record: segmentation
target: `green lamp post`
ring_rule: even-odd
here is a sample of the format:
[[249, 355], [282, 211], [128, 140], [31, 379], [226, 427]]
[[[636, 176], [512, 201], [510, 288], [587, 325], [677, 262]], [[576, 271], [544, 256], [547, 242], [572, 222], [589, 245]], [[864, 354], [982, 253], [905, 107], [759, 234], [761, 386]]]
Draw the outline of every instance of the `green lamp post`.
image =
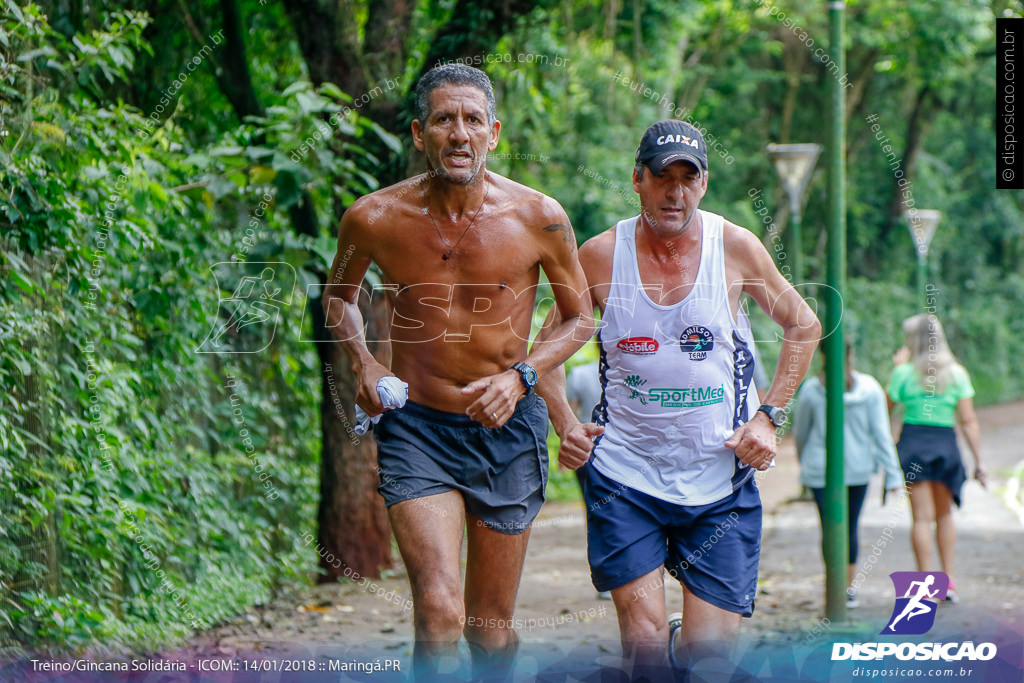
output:
[[936, 231], [941, 218], [941, 211], [923, 209], [904, 211], [904, 216], [916, 248], [918, 265], [917, 272], [918, 293], [922, 307], [927, 306], [927, 288], [928, 266], [927, 261], [929, 246]]
[[[834, 625], [846, 619], [846, 568], [848, 561], [848, 504], [844, 480], [844, 425], [845, 357], [843, 338], [842, 303], [846, 279], [846, 108], [845, 89], [835, 77], [829, 79], [830, 101], [829, 115], [830, 131], [828, 156], [829, 176], [829, 195], [827, 265], [826, 320], [824, 327], [829, 333], [823, 341], [828, 350], [826, 357], [826, 481], [823, 511], [824, 552], [826, 567], [826, 615]], [[845, 30], [845, 2], [841, 0], [827, 0], [829, 27], [829, 56], [838, 68], [837, 74], [845, 74], [845, 51], [843, 45]]]

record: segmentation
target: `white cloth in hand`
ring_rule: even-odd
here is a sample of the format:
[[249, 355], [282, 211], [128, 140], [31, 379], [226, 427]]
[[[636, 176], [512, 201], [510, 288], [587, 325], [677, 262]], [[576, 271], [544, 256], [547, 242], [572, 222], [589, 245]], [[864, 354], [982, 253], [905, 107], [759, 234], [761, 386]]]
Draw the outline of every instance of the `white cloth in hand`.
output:
[[[408, 399], [408, 384], [395, 376], [385, 376], [378, 381], [377, 391], [385, 411], [390, 409], [401, 408]], [[376, 424], [380, 419], [383, 413], [371, 418], [357, 405], [355, 410], [357, 423], [354, 428], [354, 432], [360, 436], [365, 435], [369, 429], [371, 424]]]

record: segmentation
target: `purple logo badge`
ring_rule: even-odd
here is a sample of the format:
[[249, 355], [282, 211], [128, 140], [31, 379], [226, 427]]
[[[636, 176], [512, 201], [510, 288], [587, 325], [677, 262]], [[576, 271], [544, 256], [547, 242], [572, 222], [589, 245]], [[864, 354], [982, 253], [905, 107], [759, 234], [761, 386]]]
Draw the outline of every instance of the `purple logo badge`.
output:
[[918, 635], [926, 633], [933, 625], [938, 602], [944, 600], [949, 586], [948, 576], [942, 572], [923, 572], [903, 571], [890, 573], [890, 577], [894, 585], [896, 598], [892, 614], [887, 625], [880, 633], [886, 635], [898, 634], [903, 635]]

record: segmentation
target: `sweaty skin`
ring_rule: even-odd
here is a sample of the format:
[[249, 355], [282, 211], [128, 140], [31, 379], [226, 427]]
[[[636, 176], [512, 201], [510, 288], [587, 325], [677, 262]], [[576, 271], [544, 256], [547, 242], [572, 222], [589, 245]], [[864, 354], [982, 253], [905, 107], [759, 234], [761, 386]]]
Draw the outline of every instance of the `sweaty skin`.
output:
[[[594, 324], [586, 281], [577, 257], [575, 238], [566, 214], [555, 200], [485, 169], [486, 154], [497, 145], [500, 123], [489, 119], [486, 94], [475, 87], [447, 84], [431, 90], [427, 120], [412, 122], [413, 141], [425, 156], [429, 172], [358, 199], [341, 219], [337, 254], [323, 300], [328, 326], [350, 356], [358, 381], [356, 401], [371, 416], [383, 411], [375, 386], [381, 377], [394, 374], [409, 384], [410, 399], [438, 410], [466, 414], [489, 429], [504, 426], [525, 391], [518, 372], [508, 368], [523, 359], [541, 376], [567, 359], [593, 334]], [[460, 492], [451, 490], [395, 503], [387, 511], [408, 574], [414, 602], [414, 674], [422, 680], [458, 660], [457, 642], [464, 634], [472, 655], [474, 676], [492, 678], [509, 672], [519, 643], [512, 619], [529, 533], [507, 534], [489, 528], [481, 518], [468, 512]], [[392, 368], [382, 367], [367, 350], [358, 303], [359, 287], [372, 260], [380, 270], [391, 314]], [[560, 322], [550, 327], [545, 342], [526, 353], [540, 269], [550, 281]], [[467, 540], [465, 584], [462, 588], [460, 561], [464, 535]]]
[[[518, 374], [509, 367], [525, 359], [541, 376], [564, 360], [586, 340], [594, 326], [584, 278], [576, 256], [575, 237], [565, 212], [554, 199], [483, 168], [487, 152], [497, 144], [497, 122], [490, 133], [483, 108], [475, 118], [462, 102], [467, 99], [478, 105], [483, 95], [471, 87], [448, 87], [433, 92], [434, 110], [416, 141], [427, 147], [428, 164], [433, 155], [437, 169], [360, 198], [345, 214], [340, 225], [338, 251], [324, 298], [328, 326], [344, 344], [361, 379], [356, 401], [371, 417], [383, 411], [375, 390], [378, 378], [392, 373], [410, 384], [410, 399], [443, 411], [467, 413], [487, 426], [500, 426], [507, 420], [524, 391]], [[384, 272], [384, 292], [391, 306], [392, 369], [380, 367], [367, 351], [362, 336], [363, 323], [356, 304], [358, 288], [372, 260]], [[565, 323], [527, 356], [527, 348], [539, 274], [542, 267], [553, 287], [556, 307]], [[452, 183], [463, 178], [474, 160], [480, 171], [466, 184]], [[440, 154], [431, 146], [431, 133], [437, 129]], [[441, 257], [454, 247], [449, 260]]]

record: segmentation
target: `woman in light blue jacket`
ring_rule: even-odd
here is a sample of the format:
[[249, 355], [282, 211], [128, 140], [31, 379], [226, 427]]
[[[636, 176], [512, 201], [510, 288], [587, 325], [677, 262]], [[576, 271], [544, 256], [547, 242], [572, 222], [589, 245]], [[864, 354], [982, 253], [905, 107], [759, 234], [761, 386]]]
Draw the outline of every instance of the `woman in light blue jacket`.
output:
[[[881, 467], [885, 469], [885, 489], [892, 491], [902, 488], [903, 478], [890, 428], [885, 392], [873, 377], [853, 370], [852, 346], [846, 345], [846, 377], [844, 435], [845, 484], [847, 488], [849, 505], [849, 553], [847, 607], [855, 607], [859, 604], [852, 583], [858, 548], [858, 521], [871, 476]], [[823, 376], [808, 379], [799, 390], [794, 415], [794, 434], [801, 466], [801, 483], [812, 490], [821, 520], [824, 498], [825, 476], [825, 415], [826, 395]]]

